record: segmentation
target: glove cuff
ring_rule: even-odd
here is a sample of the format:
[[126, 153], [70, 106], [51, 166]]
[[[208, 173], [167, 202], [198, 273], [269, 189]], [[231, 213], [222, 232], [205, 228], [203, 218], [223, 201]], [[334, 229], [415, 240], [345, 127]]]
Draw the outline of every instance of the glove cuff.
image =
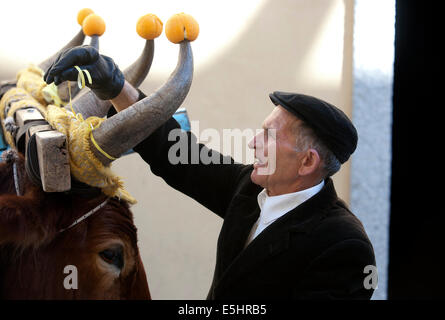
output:
[[102, 100], [110, 100], [118, 96], [122, 90], [123, 87], [125, 83], [125, 79], [123, 73], [118, 69], [117, 68], [117, 72], [114, 72], [112, 78], [105, 84], [101, 85], [101, 88], [92, 88], [93, 91], [98, 98]]
[[111, 89], [109, 92], [109, 97], [106, 99], [110, 100], [114, 98], [119, 95], [123, 88], [125, 83], [125, 79], [123, 73], [119, 71], [115, 73], [112, 81], [111, 82]]

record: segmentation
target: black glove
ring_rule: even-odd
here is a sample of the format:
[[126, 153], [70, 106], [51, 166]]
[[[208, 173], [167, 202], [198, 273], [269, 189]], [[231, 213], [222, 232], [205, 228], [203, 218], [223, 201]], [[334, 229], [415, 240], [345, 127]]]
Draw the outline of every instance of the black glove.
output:
[[96, 95], [100, 100], [107, 100], [115, 98], [121, 91], [124, 85], [125, 79], [123, 74], [111, 58], [100, 54], [93, 46], [85, 45], [68, 49], [61, 53], [47, 71], [44, 76], [45, 82], [49, 84], [53, 82], [57, 85], [68, 80], [77, 82], [78, 72], [74, 66], [78, 66], [82, 69], [88, 70], [92, 79], [92, 85], [87, 80], [87, 76], [85, 83]]

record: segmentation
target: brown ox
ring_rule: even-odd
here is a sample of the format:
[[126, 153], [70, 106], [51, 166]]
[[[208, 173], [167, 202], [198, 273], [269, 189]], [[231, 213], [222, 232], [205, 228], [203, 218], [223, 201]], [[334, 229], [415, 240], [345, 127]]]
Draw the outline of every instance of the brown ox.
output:
[[[127, 203], [111, 198], [102, 207], [80, 223], [68, 228], [75, 221], [104, 203], [107, 197], [97, 189], [92, 188], [78, 192], [74, 189], [69, 192], [46, 193], [27, 176], [24, 156], [14, 150], [4, 153], [4, 161], [0, 163], [0, 299], [151, 299], [144, 270], [137, 245], [137, 234], [132, 215]], [[103, 122], [93, 133], [96, 141], [106, 152], [116, 158], [143, 140], [172, 115], [182, 103], [190, 88], [193, 71], [193, 58], [189, 42], [185, 40], [180, 45], [180, 54], [177, 67], [166, 83], [154, 93]], [[86, 118], [91, 115], [104, 116], [111, 105], [108, 101], [99, 101], [89, 89], [81, 91], [73, 101], [73, 108]], [[127, 82], [135, 87], [139, 86], [147, 74], [153, 57], [154, 40], [147, 40], [143, 54], [124, 73]], [[67, 278], [73, 281], [74, 272], [72, 266], [77, 269], [77, 289], [67, 286]], [[84, 39], [80, 32], [66, 47], [80, 45]], [[44, 71], [55, 60], [56, 55], [39, 65]], [[98, 152], [96, 157], [105, 165], [109, 165], [111, 161]], [[14, 85], [10, 81], [3, 89]]]
[[[45, 193], [28, 179], [24, 167], [24, 158], [20, 155], [16, 157], [14, 151], [8, 151], [5, 155], [7, 159], [0, 166], [0, 299], [151, 299], [144, 269], [137, 246], [137, 231], [133, 221], [133, 216], [126, 203], [111, 198], [104, 207], [82, 222], [67, 230], [60, 232], [74, 221], [103, 202], [107, 197], [92, 191], [93, 195], [54, 193]], [[65, 279], [72, 273], [64, 273], [66, 266], [75, 266], [77, 270], [77, 289], [65, 288]], [[22, 195], [17, 197], [15, 190], [13, 167], [15, 161]]]

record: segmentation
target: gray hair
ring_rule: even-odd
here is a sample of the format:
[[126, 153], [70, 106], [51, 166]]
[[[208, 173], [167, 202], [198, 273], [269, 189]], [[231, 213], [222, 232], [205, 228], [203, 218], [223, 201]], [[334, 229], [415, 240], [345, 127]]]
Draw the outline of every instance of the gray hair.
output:
[[311, 148], [316, 150], [320, 157], [322, 164], [323, 173], [325, 178], [329, 177], [333, 175], [340, 170], [341, 164], [334, 154], [329, 149], [321, 139], [320, 140], [311, 127], [301, 120], [296, 122], [293, 127], [293, 130], [296, 136], [296, 151], [305, 151]]

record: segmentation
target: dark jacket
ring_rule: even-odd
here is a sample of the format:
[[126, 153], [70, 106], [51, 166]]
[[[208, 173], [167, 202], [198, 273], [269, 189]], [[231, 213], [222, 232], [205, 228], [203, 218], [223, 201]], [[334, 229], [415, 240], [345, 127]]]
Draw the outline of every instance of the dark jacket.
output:
[[[134, 148], [150, 166], [153, 173], [163, 178], [170, 186], [191, 197], [219, 216], [224, 219], [217, 246], [217, 255], [213, 281], [208, 295], [210, 299], [369, 299], [374, 290], [364, 288], [364, 268], [368, 265], [375, 265], [373, 248], [360, 221], [351, 213], [343, 201], [338, 198], [331, 178], [326, 179], [324, 188], [314, 196], [274, 222], [260, 234], [244, 249], [248, 235], [260, 212], [256, 197], [263, 188], [251, 182], [250, 175], [253, 169], [252, 165], [237, 164], [229, 157], [225, 157], [201, 144], [197, 144], [195, 135], [182, 131], [181, 136], [188, 139], [188, 163], [172, 165], [168, 158], [169, 149], [179, 140], [168, 141], [168, 135], [171, 129], [179, 128], [179, 124], [172, 118], [144, 141]], [[197, 150], [201, 153], [207, 152], [220, 160], [220, 164], [191, 164], [191, 153]]]

